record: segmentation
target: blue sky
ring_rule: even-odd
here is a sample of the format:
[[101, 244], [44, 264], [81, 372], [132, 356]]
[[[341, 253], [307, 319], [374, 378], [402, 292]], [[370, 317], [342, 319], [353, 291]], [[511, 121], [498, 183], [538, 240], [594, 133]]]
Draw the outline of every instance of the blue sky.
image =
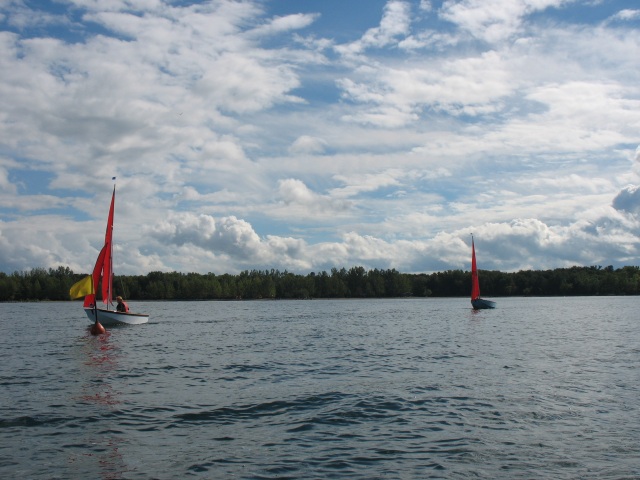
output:
[[117, 176], [114, 270], [119, 274], [145, 274], [151, 271], [235, 273], [248, 269], [277, 269], [303, 273], [355, 266], [425, 272], [470, 268], [470, 234], [474, 232], [480, 268], [510, 271], [584, 265], [640, 265], [640, 7], [632, 0], [486, 0], [214, 1], [210, 2], [87, 0], [40, 2], [10, 0], [0, 3], [0, 272], [67, 266], [78, 272], [89, 272], [102, 245], [113, 176]]

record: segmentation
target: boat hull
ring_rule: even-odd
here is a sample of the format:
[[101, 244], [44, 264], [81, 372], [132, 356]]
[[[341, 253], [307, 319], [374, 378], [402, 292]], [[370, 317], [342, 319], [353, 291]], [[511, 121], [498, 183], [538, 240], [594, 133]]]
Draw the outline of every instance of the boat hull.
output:
[[473, 309], [494, 309], [496, 306], [496, 302], [493, 301], [480, 298], [475, 299], [471, 300], [471, 302]]
[[[147, 323], [149, 318], [148, 314], [127, 313], [107, 310], [105, 309], [97, 309], [98, 322], [104, 326], [127, 325], [135, 325]], [[96, 310], [92, 308], [84, 308], [85, 312], [90, 322], [95, 324], [96, 318]]]

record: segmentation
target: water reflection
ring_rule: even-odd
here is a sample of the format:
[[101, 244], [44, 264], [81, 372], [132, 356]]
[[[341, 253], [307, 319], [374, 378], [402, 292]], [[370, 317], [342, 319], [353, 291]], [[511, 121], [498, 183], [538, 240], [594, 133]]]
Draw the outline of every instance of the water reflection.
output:
[[107, 331], [106, 333], [95, 337], [88, 332], [85, 344], [85, 359], [84, 364], [86, 368], [83, 377], [85, 381], [82, 386], [82, 392], [81, 399], [99, 405], [112, 407], [118, 405], [121, 401], [117, 392], [114, 392], [111, 380], [112, 373], [117, 370], [118, 364], [118, 353], [117, 349], [110, 341], [111, 334]]
[[[85, 419], [94, 424], [94, 417], [107, 416], [113, 412], [122, 404], [122, 393], [114, 387], [114, 379], [118, 375], [120, 355], [119, 349], [109, 331], [101, 335], [93, 336], [88, 329], [83, 340], [83, 360], [81, 370], [82, 382], [80, 388], [80, 394], [77, 400], [81, 403], [89, 406], [95, 412]], [[122, 478], [124, 473], [130, 470], [127, 466], [120, 450], [126, 443], [125, 439], [108, 431], [98, 432], [88, 428], [80, 442], [85, 451], [73, 460], [74, 468], [82, 469], [83, 472], [98, 470], [99, 477], [105, 479], [113, 479]]]

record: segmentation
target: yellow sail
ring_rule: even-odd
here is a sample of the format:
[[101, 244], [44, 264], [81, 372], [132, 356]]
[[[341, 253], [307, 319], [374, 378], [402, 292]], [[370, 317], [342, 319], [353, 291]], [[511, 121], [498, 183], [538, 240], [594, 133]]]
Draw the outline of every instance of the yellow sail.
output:
[[71, 299], [74, 299], [88, 295], [93, 294], [93, 280], [91, 275], [89, 275], [84, 278], [72, 286], [69, 291]]

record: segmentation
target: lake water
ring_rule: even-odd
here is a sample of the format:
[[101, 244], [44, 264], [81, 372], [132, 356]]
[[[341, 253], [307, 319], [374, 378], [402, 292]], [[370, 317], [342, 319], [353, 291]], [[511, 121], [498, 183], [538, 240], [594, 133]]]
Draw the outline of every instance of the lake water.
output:
[[106, 336], [92, 337], [80, 303], [0, 304], [0, 478], [59, 479], [165, 479], [188, 478], [290, 479], [325, 478], [383, 479], [468, 478], [495, 479], [639, 479], [640, 471], [640, 297], [587, 297], [583, 298], [498, 298], [498, 309], [472, 312], [468, 299], [414, 299], [211, 302], [130, 302], [132, 310], [151, 313], [150, 324], [109, 329]]

